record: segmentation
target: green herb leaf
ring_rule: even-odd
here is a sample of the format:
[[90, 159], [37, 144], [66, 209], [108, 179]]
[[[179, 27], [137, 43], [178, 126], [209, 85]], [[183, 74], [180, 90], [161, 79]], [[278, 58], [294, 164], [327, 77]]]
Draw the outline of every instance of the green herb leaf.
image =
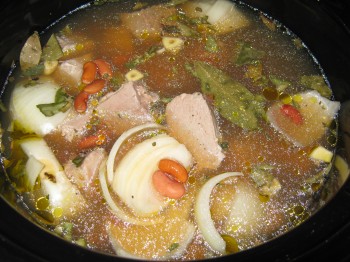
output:
[[210, 52], [212, 53], [216, 53], [220, 50], [219, 49], [218, 45], [214, 37], [210, 35], [208, 36], [207, 36], [206, 40], [205, 49]]
[[172, 243], [168, 249], [169, 251], [170, 252], [178, 248], [179, 247], [179, 243]]
[[142, 55], [141, 56], [137, 56], [133, 59], [130, 61], [128, 61], [125, 65], [128, 69], [132, 69], [141, 64], [147, 61], [156, 55], [156, 53], [159, 49], [159, 47], [157, 46], [152, 46], [152, 47]]
[[64, 102], [46, 104], [41, 104], [37, 105], [37, 107], [45, 116], [49, 117], [54, 115], [60, 112], [62, 112], [62, 109], [65, 109], [69, 103], [66, 101], [62, 101]]
[[23, 70], [23, 75], [26, 76], [36, 76], [41, 75], [44, 71], [44, 64], [41, 63], [35, 66], [33, 66], [29, 68], [24, 71]]
[[289, 81], [283, 80], [273, 75], [269, 76], [270, 81], [274, 84], [278, 92], [282, 92], [287, 88], [291, 86], [291, 83]]
[[62, 88], [58, 89], [60, 90], [57, 90], [55, 97], [55, 103], [59, 103], [65, 101], [67, 101], [68, 97], [68, 95], [64, 92]]
[[247, 43], [239, 43], [239, 51], [237, 57], [235, 61], [236, 65], [240, 66], [249, 64], [253, 64], [257, 62], [264, 57], [265, 53], [264, 51], [261, 51], [254, 48], [249, 44]]
[[73, 164], [77, 167], [80, 167], [82, 164], [85, 158], [85, 156], [82, 156], [80, 155], [76, 157], [72, 160]]
[[219, 113], [228, 120], [244, 129], [253, 130], [258, 128], [258, 117], [265, 117], [265, 101], [264, 97], [252, 93], [243, 85], [237, 81], [234, 80], [222, 71], [208, 64], [199, 61], [195, 61], [192, 68], [190, 70], [194, 75], [200, 79], [202, 92], [205, 94], [209, 94], [214, 96], [214, 104], [218, 109]]
[[55, 101], [54, 103], [42, 104], [38, 104], [37, 107], [45, 116], [49, 117], [54, 115], [60, 112], [66, 112], [70, 107], [71, 106], [69, 98], [67, 94], [65, 93], [64, 92], [62, 88], [61, 88], [57, 90], [55, 97]]
[[47, 43], [44, 47], [43, 50], [41, 58], [41, 61], [55, 61], [59, 59], [63, 56], [63, 53], [61, 48], [59, 44], [55, 35], [56, 34], [52, 34]]

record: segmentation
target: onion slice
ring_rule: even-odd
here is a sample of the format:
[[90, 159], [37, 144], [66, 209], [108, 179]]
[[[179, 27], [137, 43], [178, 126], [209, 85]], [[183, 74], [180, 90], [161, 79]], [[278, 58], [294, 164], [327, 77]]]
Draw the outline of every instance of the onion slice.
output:
[[147, 129], [167, 129], [163, 126], [158, 124], [150, 123], [151, 124], [146, 124], [138, 126], [135, 127], [128, 130], [121, 135], [117, 140], [113, 146], [109, 154], [107, 161], [107, 179], [110, 184], [112, 183], [114, 174], [114, 166], [115, 158], [121, 145], [123, 144], [125, 140], [134, 134], [142, 130]]
[[99, 174], [99, 178], [100, 184], [102, 191], [103, 196], [110, 209], [112, 213], [118, 217], [120, 219], [125, 222], [138, 225], [150, 225], [163, 222], [164, 218], [165, 217], [159, 216], [156, 218], [146, 218], [140, 219], [134, 218], [130, 216], [121, 209], [114, 201], [111, 196], [109, 191], [108, 186], [106, 179], [106, 164], [102, 163], [100, 167]]
[[195, 217], [198, 227], [202, 234], [204, 239], [213, 250], [225, 255], [226, 244], [224, 240], [216, 229], [213, 221], [211, 217], [210, 208], [210, 196], [213, 189], [218, 183], [225, 179], [229, 177], [240, 176], [244, 174], [237, 172], [226, 172], [218, 175], [208, 180], [201, 189], [196, 199], [195, 208]]

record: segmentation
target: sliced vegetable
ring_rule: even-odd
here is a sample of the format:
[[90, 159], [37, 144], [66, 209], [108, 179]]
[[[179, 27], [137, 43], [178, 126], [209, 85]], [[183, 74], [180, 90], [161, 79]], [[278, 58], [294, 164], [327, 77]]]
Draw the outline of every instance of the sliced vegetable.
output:
[[180, 38], [174, 37], [163, 37], [162, 40], [163, 45], [165, 48], [167, 50], [173, 53], [176, 53], [183, 48], [184, 44], [184, 40]]
[[112, 197], [110, 193], [108, 184], [106, 180], [107, 169], [105, 168], [108, 168], [106, 164], [101, 164], [99, 172], [99, 179], [102, 192], [104, 198], [108, 206], [113, 214], [114, 214], [120, 219], [128, 223], [145, 226], [146, 225], [152, 225], [157, 224], [163, 222], [164, 218], [162, 217], [158, 217], [140, 218], [128, 215], [117, 203]]
[[330, 151], [322, 146], [317, 146], [319, 147], [314, 148], [310, 154], [310, 157], [316, 160], [322, 161], [325, 162], [330, 163], [333, 157], [333, 152]]
[[28, 186], [30, 190], [32, 190], [38, 177], [45, 165], [34, 157], [33, 156], [29, 156], [28, 160], [27, 160], [25, 168], [28, 179]]
[[202, 234], [204, 239], [213, 250], [222, 254], [225, 254], [226, 250], [226, 243], [225, 241], [215, 227], [214, 222], [211, 217], [210, 208], [210, 196], [212, 191], [215, 186], [223, 180], [230, 177], [240, 176], [244, 174], [237, 172], [230, 172], [226, 173], [223, 173], [212, 178], [208, 180], [200, 190], [197, 196], [195, 204], [195, 218], [198, 225], [199, 229]]
[[[328, 127], [336, 115], [340, 107], [340, 103], [338, 102], [329, 100], [323, 97], [316, 91], [308, 91], [308, 92], [297, 94], [293, 96], [293, 105], [283, 105], [279, 102], [277, 102], [268, 109], [267, 114], [268, 119], [274, 128], [285, 136], [289, 140], [297, 146], [309, 146], [326, 134]], [[288, 110], [282, 111], [281, 106]]]
[[[192, 167], [192, 157], [186, 147], [173, 138], [165, 134], [160, 134], [138, 144], [129, 151], [119, 162], [115, 170], [112, 184], [112, 188], [129, 208], [131, 208], [135, 214], [142, 216], [148, 216], [157, 213], [169, 204], [166, 198], [158, 193], [152, 182], [153, 174], [157, 171], [159, 161], [166, 158], [170, 159], [174, 159], [186, 168]], [[183, 185], [179, 182], [167, 180], [168, 182], [163, 180], [167, 178], [163, 176], [156, 181], [166, 183], [156, 184], [164, 187], [156, 189], [163, 189], [162, 193], [169, 192], [168, 197], [175, 198], [181, 197], [184, 193]]]
[[[32, 157], [41, 162], [44, 166], [40, 172], [39, 177], [40, 177], [41, 193], [42, 196], [48, 196], [49, 208], [53, 213], [57, 207], [61, 209], [64, 216], [72, 216], [77, 215], [80, 210], [84, 209], [85, 200], [77, 188], [69, 181], [64, 172], [62, 167], [51, 150], [43, 139], [39, 138], [28, 138], [20, 141], [20, 145], [25, 154], [31, 159]], [[81, 203], [78, 205], [75, 203]]]
[[133, 69], [129, 71], [125, 76], [128, 81], [136, 81], [140, 80], [144, 77], [143, 73], [142, 73], [139, 71], [135, 69]]
[[143, 130], [152, 129], [158, 129], [162, 130], [166, 128], [165, 127], [161, 125], [155, 124], [151, 123], [153, 124], [146, 124], [138, 126], [135, 127], [128, 130], [122, 134], [114, 144], [110, 151], [107, 162], [107, 182], [112, 183], [114, 175], [114, 166], [115, 158], [119, 150], [121, 145], [130, 137], [135, 134]]
[[225, 0], [217, 0], [213, 1], [201, 0], [197, 0], [195, 1], [189, 1], [184, 4], [183, 8], [187, 15], [191, 17], [203, 17], [207, 16], [208, 22], [213, 25], [214, 29], [219, 33], [226, 33], [244, 27], [248, 25], [248, 21], [245, 17], [236, 7], [232, 2]]
[[56, 60], [52, 61], [45, 61], [44, 64], [44, 72], [42, 72], [46, 75], [50, 75], [57, 69], [58, 65], [58, 61]]
[[245, 129], [252, 130], [258, 128], [258, 119], [261, 117], [265, 117], [265, 98], [259, 95], [255, 95], [248, 90], [247, 88], [237, 81], [236, 81], [222, 71], [204, 62], [197, 61], [193, 63], [192, 73], [200, 79], [202, 92], [214, 96], [214, 104], [218, 109], [219, 113], [225, 118], [235, 124]]
[[[28, 133], [32, 132], [42, 136], [48, 133], [57, 127], [65, 118], [69, 112], [65, 111], [67, 104], [66, 102], [61, 103], [61, 99], [56, 105], [56, 98], [59, 88], [54, 82], [44, 79], [40, 79], [32, 86], [26, 88], [26, 82], [21, 82], [14, 88], [9, 109], [16, 127], [24, 132]], [[37, 105], [42, 105], [44, 104], [49, 105], [46, 107], [48, 114], [53, 116], [47, 116], [41, 111]]]
[[60, 112], [66, 112], [70, 107], [71, 106], [70, 101], [67, 95], [64, 93], [62, 88], [61, 88], [57, 90], [54, 103], [44, 104], [38, 104], [37, 106], [39, 109], [45, 116], [50, 117]]

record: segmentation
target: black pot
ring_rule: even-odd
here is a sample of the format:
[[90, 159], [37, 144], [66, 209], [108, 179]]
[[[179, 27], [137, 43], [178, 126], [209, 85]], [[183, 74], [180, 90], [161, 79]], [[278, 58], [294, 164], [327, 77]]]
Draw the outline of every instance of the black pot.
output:
[[[258, 9], [279, 21], [299, 37], [300, 37], [319, 62], [324, 71], [335, 94], [335, 99], [342, 103], [343, 118], [341, 119], [339, 148], [346, 152], [345, 157], [350, 161], [350, 20], [347, 20], [350, 4], [345, 0], [244, 0], [243, 2]], [[252, 249], [219, 259], [223, 260], [246, 261], [264, 260], [269, 261], [300, 261], [304, 260], [323, 261], [350, 261], [350, 254], [348, 250], [350, 246], [350, 184], [348, 180], [340, 191], [320, 210], [316, 214], [293, 230], [267, 243]], [[73, 245], [44, 230], [23, 216], [12, 206], [0, 196], [0, 261], [28, 261], [116, 261], [115, 257], [101, 254]], [[12, 61], [18, 60], [20, 49], [29, 35], [35, 30], [42, 31], [49, 25], [69, 12], [87, 2], [83, 0], [15, 0], [2, 0], [1, 16], [0, 47], [0, 86], [4, 86]]]

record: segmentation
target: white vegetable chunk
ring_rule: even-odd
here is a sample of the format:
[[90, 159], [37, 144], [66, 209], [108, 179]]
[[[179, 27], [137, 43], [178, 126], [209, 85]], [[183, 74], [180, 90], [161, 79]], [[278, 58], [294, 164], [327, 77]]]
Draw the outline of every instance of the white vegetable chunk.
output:
[[333, 119], [335, 119], [337, 113], [340, 108], [340, 103], [336, 101], [332, 101], [322, 96], [316, 91], [310, 91], [301, 93], [294, 96], [293, 101], [295, 102], [297, 110], [299, 111], [302, 117], [302, 123], [294, 123], [289, 117], [282, 113], [281, 109], [282, 105], [279, 101], [269, 108], [267, 112], [267, 117], [273, 128], [274, 128], [283, 135], [291, 142], [295, 145], [300, 147], [312, 145], [316, 141], [324, 136], [329, 125]]
[[201, 232], [205, 241], [206, 241], [213, 250], [222, 254], [225, 254], [226, 248], [226, 244], [224, 240], [219, 233], [215, 227], [214, 222], [211, 217], [210, 206], [210, 196], [213, 189], [218, 183], [225, 179], [229, 177], [238, 176], [242, 175], [242, 173], [236, 172], [227, 172], [229, 173], [224, 173], [211, 178], [202, 187], [196, 199], [195, 206], [195, 216], [199, 229]]
[[55, 96], [59, 86], [48, 78], [40, 78], [34, 86], [26, 86], [26, 82], [21, 82], [15, 87], [13, 91], [9, 108], [12, 118], [16, 125], [25, 132], [39, 134], [37, 135], [43, 136], [55, 129], [66, 117], [67, 113], [60, 112], [50, 117], [45, 116], [36, 105], [53, 103], [55, 100]]
[[85, 200], [78, 189], [69, 181], [64, 172], [62, 167], [51, 150], [43, 139], [39, 138], [29, 138], [21, 141], [21, 147], [25, 154], [30, 158], [34, 158], [42, 163], [44, 167], [41, 170], [39, 175], [41, 184], [41, 189], [44, 196], [48, 195], [51, 208], [62, 208], [62, 214], [66, 216], [75, 216], [79, 210], [80, 211], [85, 204]]
[[247, 26], [249, 23], [245, 16], [243, 15], [231, 1], [225, 0], [197, 0], [187, 2], [183, 7], [187, 15], [194, 17], [199, 17], [208, 16], [208, 22], [213, 25], [218, 33], [227, 33], [238, 29]]
[[28, 179], [29, 189], [32, 190], [38, 177], [40, 173], [44, 167], [45, 166], [42, 162], [38, 161], [35, 157], [31, 156], [30, 156], [27, 161], [25, 167], [26, 172]]

